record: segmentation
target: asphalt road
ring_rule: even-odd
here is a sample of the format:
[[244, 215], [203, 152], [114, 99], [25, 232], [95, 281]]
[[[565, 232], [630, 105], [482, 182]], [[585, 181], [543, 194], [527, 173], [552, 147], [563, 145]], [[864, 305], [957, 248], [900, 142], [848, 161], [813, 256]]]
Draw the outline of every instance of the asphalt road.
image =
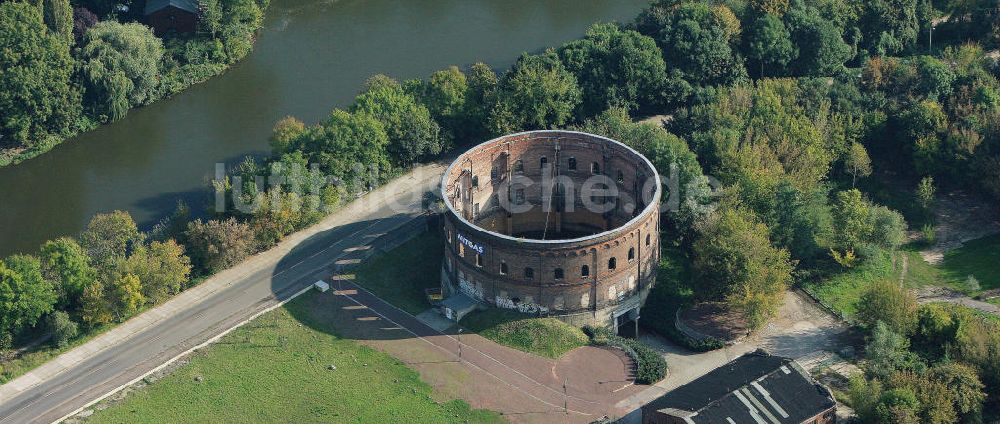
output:
[[335, 261], [345, 255], [344, 249], [365, 243], [370, 238], [394, 228], [411, 219], [415, 214], [393, 212], [384, 207], [379, 210], [371, 211], [362, 220], [320, 233], [303, 242], [283, 257], [263, 268], [242, 277], [227, 287], [135, 334], [112, 347], [100, 352], [74, 367], [21, 393], [0, 406], [0, 423], [50, 423], [142, 375], [180, 354], [243, 321], [254, 314], [285, 299], [321, 278], [328, 278], [332, 273]]

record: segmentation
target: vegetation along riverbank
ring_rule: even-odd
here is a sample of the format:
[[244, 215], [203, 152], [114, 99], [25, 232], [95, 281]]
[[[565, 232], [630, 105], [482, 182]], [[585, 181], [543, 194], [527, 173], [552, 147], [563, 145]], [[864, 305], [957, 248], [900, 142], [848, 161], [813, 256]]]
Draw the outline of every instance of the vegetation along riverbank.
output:
[[223, 72], [250, 52], [270, 0], [192, 0], [173, 3], [161, 0], [112, 2], [101, 0], [37, 0], [0, 3], [0, 45], [5, 49], [0, 56], [0, 160], [0, 166], [15, 164], [44, 153], [70, 137], [124, 117], [129, 109], [150, 104]]

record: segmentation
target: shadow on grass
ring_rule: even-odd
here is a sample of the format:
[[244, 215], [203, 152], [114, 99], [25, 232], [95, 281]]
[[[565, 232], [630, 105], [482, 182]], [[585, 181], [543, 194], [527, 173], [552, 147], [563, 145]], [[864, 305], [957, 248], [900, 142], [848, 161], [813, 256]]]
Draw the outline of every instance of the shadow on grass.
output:
[[[412, 215], [396, 214], [385, 218], [341, 226], [314, 235], [287, 253], [272, 272], [272, 293], [278, 300], [285, 300], [320, 279], [332, 285], [328, 292], [304, 296], [285, 306], [301, 324], [329, 334], [359, 340], [393, 340], [434, 336], [440, 333], [413, 317], [431, 307], [424, 295], [424, 287], [439, 287], [440, 267], [443, 250], [443, 239], [438, 231], [428, 230], [426, 221], [411, 221]], [[415, 233], [415, 237], [399, 245], [401, 238]]]

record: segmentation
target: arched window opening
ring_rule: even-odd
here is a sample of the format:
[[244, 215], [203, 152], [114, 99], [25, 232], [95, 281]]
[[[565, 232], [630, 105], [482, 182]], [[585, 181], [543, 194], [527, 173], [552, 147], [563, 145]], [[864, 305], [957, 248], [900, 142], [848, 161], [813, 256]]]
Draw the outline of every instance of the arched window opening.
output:
[[574, 157], [570, 157], [568, 160], [568, 169], [571, 170], [576, 170], [577, 168], [577, 161]]
[[562, 268], [556, 268], [554, 271], [554, 278], [558, 280], [563, 279], [564, 277], [564, 272]]
[[508, 272], [508, 267], [506, 263], [502, 261], [500, 264], [500, 275], [506, 275]]
[[481, 254], [476, 254], [476, 266], [478, 267], [482, 267], [483, 265], [483, 258]]
[[597, 162], [593, 162], [591, 165], [591, 172], [594, 174], [599, 174], [600, 172], [600, 166]]
[[634, 248], [630, 248], [628, 252], [628, 261], [632, 261], [635, 260], [635, 248], [633, 247]]
[[617, 265], [617, 262], [615, 257], [613, 257], [608, 260], [608, 269], [611, 270], [615, 270]]
[[584, 277], [588, 277], [590, 274], [589, 266], [587, 265], [583, 265], [581, 268], [581, 276]]
[[523, 161], [521, 160], [517, 160], [515, 163], [514, 168], [515, 172], [523, 172]]
[[529, 279], [533, 279], [534, 275], [534, 273], [533, 268], [527, 267], [524, 270], [524, 278]]
[[540, 167], [541, 169], [545, 169], [545, 168], [548, 163], [547, 157], [543, 156], [540, 159]]

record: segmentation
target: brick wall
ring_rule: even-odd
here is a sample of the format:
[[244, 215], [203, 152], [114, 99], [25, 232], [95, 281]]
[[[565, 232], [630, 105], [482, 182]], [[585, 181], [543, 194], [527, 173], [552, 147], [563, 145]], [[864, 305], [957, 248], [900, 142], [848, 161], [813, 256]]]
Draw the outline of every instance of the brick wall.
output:
[[[517, 175], [540, 179], [543, 156], [554, 174], [575, 183], [592, 177], [591, 167], [595, 162], [601, 173], [610, 174], [620, 190], [636, 198], [638, 187], [657, 175], [645, 159], [630, 149], [613, 141], [580, 133], [546, 131], [523, 134], [492, 140], [460, 156], [446, 174], [441, 188], [451, 209], [444, 214], [443, 229], [447, 241], [444, 269], [457, 288], [487, 303], [534, 313], [579, 317], [592, 323], [611, 320], [608, 310], [644, 297], [654, 280], [659, 248], [659, 216], [658, 195], [651, 205], [635, 213], [620, 210], [608, 216], [588, 211], [580, 205], [572, 212], [545, 211], [539, 206], [525, 213], [510, 213], [497, 205], [494, 195], [505, 180]], [[559, 228], [586, 233], [584, 238], [569, 240], [516, 239], [505, 235], [543, 230]], [[541, 184], [525, 187], [525, 200], [536, 205], [542, 204]], [[576, 161], [576, 170], [570, 170], [570, 157]], [[575, 203], [583, 203], [576, 192]], [[519, 160], [524, 168], [516, 167]]]

